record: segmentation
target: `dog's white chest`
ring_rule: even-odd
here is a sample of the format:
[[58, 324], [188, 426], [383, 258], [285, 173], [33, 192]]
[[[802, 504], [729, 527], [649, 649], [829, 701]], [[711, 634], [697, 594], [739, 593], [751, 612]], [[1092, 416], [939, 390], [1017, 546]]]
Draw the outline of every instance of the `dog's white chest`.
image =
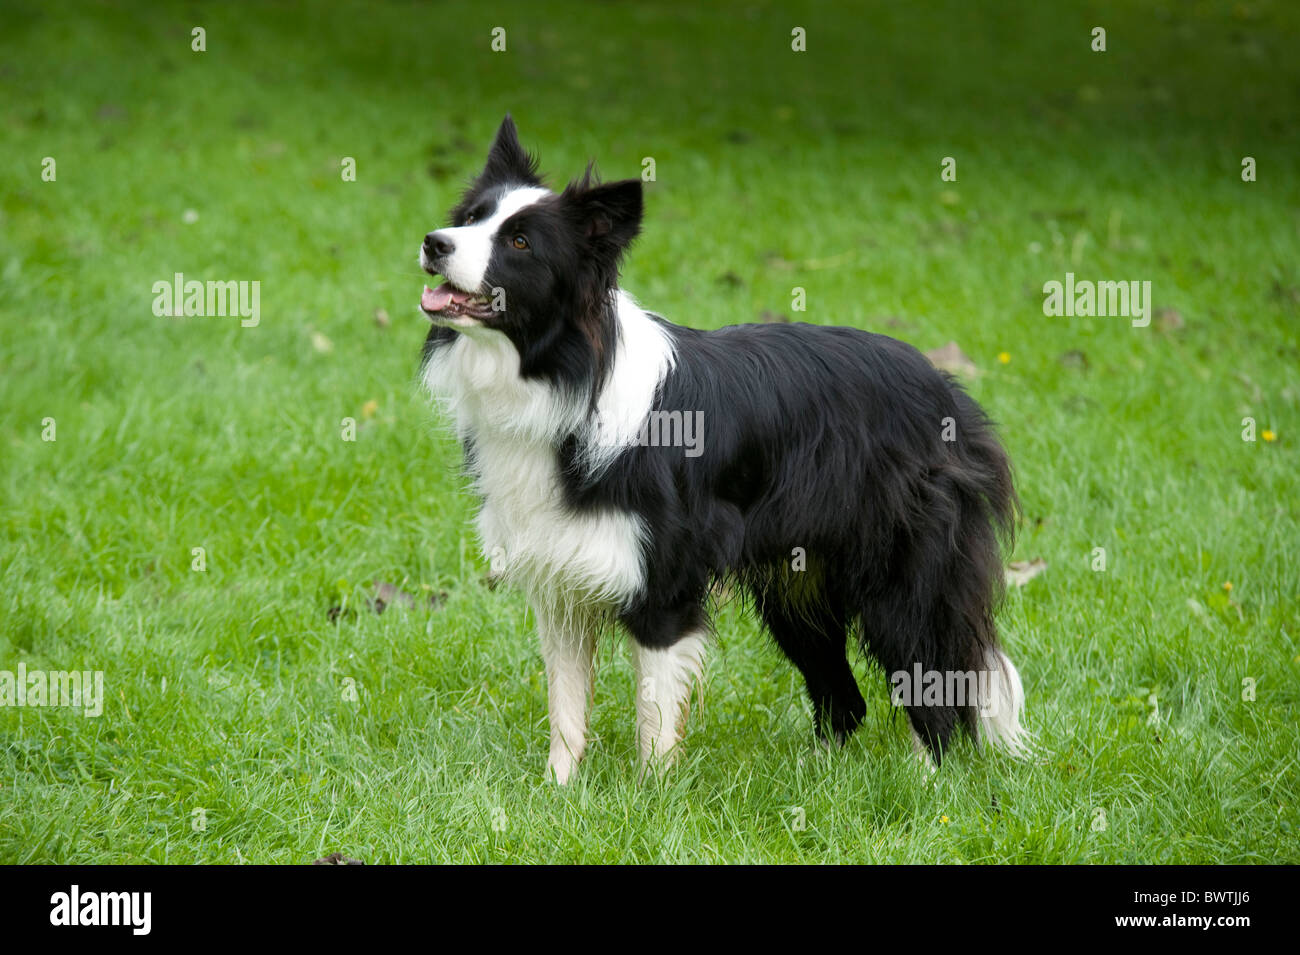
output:
[[484, 502], [478, 518], [479, 535], [492, 572], [534, 594], [556, 587], [587, 600], [623, 604], [642, 587], [642, 529], [636, 516], [621, 512], [574, 512], [565, 506], [559, 482], [555, 452], [548, 446], [523, 442], [516, 437], [481, 434], [474, 435], [475, 482]]

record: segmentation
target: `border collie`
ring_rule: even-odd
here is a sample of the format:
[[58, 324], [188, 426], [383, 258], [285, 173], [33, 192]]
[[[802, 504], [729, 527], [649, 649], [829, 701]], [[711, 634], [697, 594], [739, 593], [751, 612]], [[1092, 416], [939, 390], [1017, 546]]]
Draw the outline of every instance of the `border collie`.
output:
[[[494, 573], [524, 590], [535, 613], [549, 685], [549, 777], [566, 784], [584, 754], [596, 637], [609, 623], [621, 624], [631, 635], [638, 677], [637, 730], [643, 770], [670, 762], [680, 739], [692, 685], [701, 675], [709, 641], [708, 597], [720, 581], [749, 597], [770, 634], [806, 680], [819, 740], [843, 743], [867, 713], [845, 649], [850, 632], [895, 682], [894, 702], [906, 709], [918, 755], [935, 767], [958, 726], [1020, 754], [1027, 751], [1021, 679], [997, 641], [992, 612], [1003, 582], [1000, 540], [1010, 540], [1017, 506], [1008, 461], [984, 412], [958, 385], [907, 343], [855, 329], [802, 324], [742, 325], [708, 332], [675, 325], [644, 309], [618, 285], [621, 257], [640, 229], [644, 201], [639, 179], [600, 183], [591, 170], [558, 193], [546, 187], [507, 115], [482, 169], [451, 214], [451, 224], [423, 237], [420, 266], [446, 281], [423, 292], [420, 307], [433, 323], [423, 351], [422, 380], [453, 418], [481, 506], [476, 524]], [[953, 675], [978, 675], [964, 699], [952, 697]]]

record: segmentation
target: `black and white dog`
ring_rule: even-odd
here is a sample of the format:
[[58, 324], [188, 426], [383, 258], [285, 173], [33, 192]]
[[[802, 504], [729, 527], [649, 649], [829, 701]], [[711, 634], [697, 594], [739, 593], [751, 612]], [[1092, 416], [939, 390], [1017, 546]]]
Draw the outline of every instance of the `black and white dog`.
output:
[[998, 645], [992, 612], [1003, 578], [999, 538], [1012, 535], [1016, 503], [1008, 461], [984, 413], [962, 389], [907, 343], [853, 329], [796, 324], [746, 325], [705, 332], [674, 325], [642, 308], [618, 286], [620, 258], [639, 231], [643, 209], [641, 181], [596, 182], [590, 171], [559, 193], [546, 188], [508, 116], [500, 127], [484, 168], [451, 214], [451, 225], [425, 235], [419, 257], [424, 270], [447, 280], [422, 294], [421, 307], [433, 324], [424, 347], [423, 381], [453, 417], [482, 506], [477, 527], [496, 574], [524, 589], [536, 614], [549, 685], [550, 747], [548, 774], [565, 784], [584, 753], [596, 638], [606, 624], [619, 623], [631, 634], [638, 676], [637, 725], [642, 763], [657, 765], [672, 757], [709, 641], [708, 599], [714, 583], [726, 579], [749, 596], [770, 633], [805, 677], [820, 740], [843, 741], [867, 712], [845, 650], [850, 631], [895, 682], [895, 702], [906, 707], [918, 752], [939, 761], [957, 725], [1020, 753], [1026, 750], [1020, 675]]

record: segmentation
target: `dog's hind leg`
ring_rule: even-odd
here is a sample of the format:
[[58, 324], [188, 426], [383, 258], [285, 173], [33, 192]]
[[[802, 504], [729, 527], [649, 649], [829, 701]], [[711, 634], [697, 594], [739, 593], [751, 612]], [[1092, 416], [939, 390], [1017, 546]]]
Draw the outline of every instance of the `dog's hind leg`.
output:
[[818, 739], [825, 743], [843, 744], [866, 715], [866, 706], [851, 668], [846, 651], [846, 627], [843, 617], [827, 607], [814, 604], [796, 608], [789, 607], [776, 592], [765, 589], [755, 591], [756, 605], [768, 629], [781, 649], [802, 673], [814, 711], [814, 728]]
[[594, 679], [594, 654], [599, 622], [588, 612], [563, 606], [550, 606], [539, 601], [534, 607], [547, 674], [550, 741], [547, 775], [561, 785], [567, 784], [585, 752], [588, 708]]

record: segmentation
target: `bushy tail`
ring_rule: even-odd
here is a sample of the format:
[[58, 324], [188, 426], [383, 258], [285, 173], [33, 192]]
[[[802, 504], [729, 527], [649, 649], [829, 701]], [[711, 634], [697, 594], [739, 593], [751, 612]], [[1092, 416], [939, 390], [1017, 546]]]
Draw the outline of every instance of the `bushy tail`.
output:
[[980, 743], [986, 742], [1022, 759], [1032, 754], [1035, 739], [1020, 723], [1024, 706], [1024, 687], [1019, 672], [998, 643], [996, 626], [993, 622], [993, 608], [1005, 587], [1000, 543], [1009, 550], [1014, 541], [1015, 520], [1019, 507], [1008, 458], [982, 409], [962, 391], [958, 391], [958, 402], [976, 425], [974, 435], [962, 450], [975, 481], [971, 484], [963, 519], [993, 531], [982, 533], [972, 528], [970, 537], [997, 552], [996, 572], [986, 550], [982, 570], [988, 576], [997, 575], [983, 582], [983, 588], [988, 597], [976, 616], [974, 629], [983, 657], [984, 674], [981, 680], [975, 727]]
[[979, 734], [981, 743], [986, 742], [1003, 749], [1016, 758], [1026, 758], [1032, 755], [1034, 747], [1033, 735], [1021, 725], [1020, 719], [1025, 700], [1023, 685], [1018, 671], [1003, 651], [997, 648], [988, 651], [985, 661], [986, 678], [980, 682], [980, 697], [978, 706]]
[[978, 405], [959, 389], [957, 399], [968, 421], [974, 424], [968, 442], [961, 447], [967, 478], [962, 515], [966, 541], [982, 553], [975, 572], [983, 598], [965, 605], [977, 645], [971, 649], [984, 670], [974, 725], [968, 724], [981, 741], [997, 746], [1018, 758], [1026, 758], [1033, 752], [1033, 736], [1020, 724], [1026, 698], [1020, 674], [999, 644], [992, 612], [1005, 587], [1001, 548], [1010, 549], [1014, 542], [1015, 522], [1019, 507], [1009, 462], [992, 426]]
[[899, 484], [913, 489], [905, 507], [894, 512], [894, 527], [884, 581], [864, 581], [859, 591], [865, 594], [859, 615], [864, 646], [880, 662], [887, 675], [920, 671], [975, 682], [975, 688], [942, 695], [939, 703], [914, 695], [904, 705], [916, 737], [938, 764], [955, 729], [963, 726], [971, 737], [1000, 744], [1017, 755], [1027, 754], [1030, 740], [1019, 721], [1025, 698], [1021, 678], [1000, 646], [993, 614], [1005, 587], [1003, 553], [1012, 543], [1018, 506], [1008, 459], [988, 418], [956, 382], [947, 379], [956, 413], [956, 439], [937, 447], [932, 441], [918, 450], [929, 456], [909, 486], [906, 474]]

